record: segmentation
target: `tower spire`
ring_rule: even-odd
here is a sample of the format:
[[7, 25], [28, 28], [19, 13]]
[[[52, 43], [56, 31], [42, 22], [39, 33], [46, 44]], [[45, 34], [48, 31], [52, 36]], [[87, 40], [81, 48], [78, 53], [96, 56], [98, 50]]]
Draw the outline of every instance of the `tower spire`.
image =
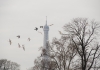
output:
[[46, 18], [46, 24], [45, 24], [43, 29], [44, 31], [44, 44], [43, 44], [46, 49], [46, 44], [48, 39], [48, 35], [49, 27], [47, 24], [47, 15]]
[[47, 15], [46, 17], [46, 26], [47, 24]]

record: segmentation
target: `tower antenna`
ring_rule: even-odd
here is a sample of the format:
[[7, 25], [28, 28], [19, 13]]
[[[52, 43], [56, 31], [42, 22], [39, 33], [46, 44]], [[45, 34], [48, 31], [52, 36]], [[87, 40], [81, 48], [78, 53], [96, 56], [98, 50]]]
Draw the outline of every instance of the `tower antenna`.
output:
[[47, 24], [47, 15], [46, 17], [46, 26]]

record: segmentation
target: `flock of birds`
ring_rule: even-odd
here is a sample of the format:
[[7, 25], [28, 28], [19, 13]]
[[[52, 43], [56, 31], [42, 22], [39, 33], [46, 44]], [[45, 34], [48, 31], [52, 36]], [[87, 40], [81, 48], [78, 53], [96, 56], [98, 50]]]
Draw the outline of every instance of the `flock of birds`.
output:
[[[25, 46], [23, 45], [21, 46], [18, 42], [18, 47], [21, 48], [23, 48], [24, 52], [25, 50]], [[37, 27], [36, 26], [34, 30], [38, 31], [37, 32], [42, 34], [43, 33], [37, 30], [40, 28]], [[67, 34], [63, 34], [61, 31], [57, 31], [62, 35], [66, 35]], [[9, 39], [9, 43], [11, 46], [12, 42], [11, 39]], [[15, 37], [17, 37], [19, 40], [20, 36], [21, 35], [19, 35]], [[32, 39], [28, 38], [28, 42], [29, 41]], [[50, 26], [54, 25], [52, 24], [50, 25], [48, 26]], [[42, 26], [39, 27], [42, 28], [44, 27]]]
[[[25, 50], [25, 46], [23, 45], [21, 46], [18, 42], [18, 47], [21, 48], [23, 48], [24, 52]], [[12, 45], [12, 42], [10, 38], [9, 40], [9, 44]], [[18, 36], [15, 37], [18, 37], [19, 40], [20, 36], [19, 34]], [[28, 42], [29, 41], [32, 39], [28, 38]]]
[[[21, 48], [23, 48], [24, 52], [25, 50], [25, 46], [23, 45], [21, 46], [18, 42], [18, 47]], [[37, 32], [42, 34], [42, 32], [38, 31], [39, 29], [38, 27], [35, 27], [34, 31], [35, 29]], [[12, 41], [13, 40], [9, 39], [9, 44], [12, 45]], [[21, 35], [19, 35], [15, 37], [17, 37], [19, 40], [20, 36]], [[28, 38], [28, 42], [29, 41], [32, 39]], [[40, 28], [43, 28], [43, 26], [40, 26]], [[52, 24], [50, 25], [48, 26], [50, 26], [54, 25]]]
[[[37, 33], [41, 33], [41, 34], [43, 33], [37, 30], [39, 29], [36, 27], [35, 27], [34, 31], [35, 30], [39, 32]], [[43, 28], [43, 26], [40, 26], [40, 28]], [[54, 25], [52, 24], [50, 25], [48, 26], [50, 26]]]

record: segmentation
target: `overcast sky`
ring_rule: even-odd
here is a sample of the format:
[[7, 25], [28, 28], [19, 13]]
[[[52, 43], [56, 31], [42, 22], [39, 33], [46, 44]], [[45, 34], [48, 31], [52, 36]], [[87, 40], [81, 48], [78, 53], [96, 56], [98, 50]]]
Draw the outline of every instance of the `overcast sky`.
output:
[[[39, 46], [40, 48], [43, 44], [43, 34], [41, 34], [35, 31], [34, 28], [36, 27], [40, 27], [41, 25], [45, 25], [46, 19], [46, 15], [47, 17], [47, 19], [48, 25], [53, 24], [55, 24], [54, 25], [50, 27], [49, 36], [49, 40], [52, 41], [52, 38], [55, 37], [60, 37], [58, 30], [59, 30], [63, 31], [62, 27], [67, 23], [71, 21], [74, 18], [80, 17], [87, 18], [90, 20], [94, 19], [99, 22], [100, 22], [100, 0], [0, 0], [0, 59], [6, 59], [10, 60], [14, 62], [16, 62], [21, 65], [21, 70], [26, 70], [26, 68], [30, 68], [31, 67], [34, 65], [34, 59], [40, 55]], [[19, 42], [22, 46], [24, 44], [26, 49], [24, 52], [22, 48], [18, 48], [18, 44]], [[26, 40], [29, 36], [31, 39], [31, 41], [30, 42]], [[12, 41], [12, 45], [9, 44], [9, 39], [13, 40]], [[22, 37], [19, 39], [15, 36], [19, 35]], [[38, 30], [43, 33], [43, 30], [41, 29]]]

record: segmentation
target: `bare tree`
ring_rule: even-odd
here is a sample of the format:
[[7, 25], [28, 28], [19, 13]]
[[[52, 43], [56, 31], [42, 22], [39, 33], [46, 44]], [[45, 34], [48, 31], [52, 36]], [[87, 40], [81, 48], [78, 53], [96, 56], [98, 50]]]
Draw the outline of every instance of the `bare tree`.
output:
[[[100, 62], [98, 61], [100, 58], [100, 47], [96, 40], [97, 40], [96, 38], [98, 34], [99, 24], [97, 22], [93, 21], [88, 21], [87, 19], [83, 18], [77, 18], [75, 19], [71, 22], [70, 23], [65, 25], [64, 28], [64, 29], [67, 34], [65, 34], [63, 33], [60, 39], [54, 38], [52, 42], [50, 44], [48, 41], [47, 46], [49, 46], [50, 50], [49, 50], [50, 52], [50, 56], [49, 54], [50, 60], [49, 64], [48, 62], [49, 67], [48, 70], [93, 70], [91, 69], [98, 70], [100, 67]], [[45, 67], [44, 66], [42, 59], [41, 61], [39, 56], [39, 60], [38, 59], [35, 63], [35, 67], [34, 65], [33, 70], [38, 70], [36, 69], [40, 70], [41, 67]]]
[[[76, 70], [78, 69], [83, 70], [91, 70], [94, 65], [94, 61], [98, 58], [99, 58], [100, 54], [100, 46], [99, 46], [97, 42], [96, 44], [96, 37], [99, 37], [97, 36], [98, 34], [98, 30], [100, 27], [98, 23], [94, 21], [89, 21], [85, 18], [74, 18], [76, 19], [72, 19], [74, 20], [68, 24], [67, 23], [64, 27], [64, 29], [67, 33], [68, 34], [69, 34], [74, 48], [75, 48], [77, 52], [79, 57], [78, 61], [80, 62], [81, 66], [79, 66], [77, 67], [76, 65]], [[100, 66], [100, 63], [99, 64]]]
[[5, 63], [7, 62], [7, 59], [1, 59], [0, 62], [0, 69], [2, 69], [2, 67], [5, 67]]
[[15, 62], [8, 61], [7, 59], [1, 59], [0, 62], [0, 69], [3, 70], [10, 70], [8, 69], [13, 70], [20, 70], [20, 65]]
[[41, 61], [41, 57], [38, 57], [38, 58], [34, 60], [34, 67], [30, 68], [33, 70], [41, 70], [41, 65], [42, 67], [41, 63], [42, 59]]
[[[50, 60], [48, 63], [48, 68], [46, 69], [51, 70], [69, 70], [73, 69], [72, 65], [74, 60], [72, 59], [74, 59], [76, 54], [77, 54], [76, 49], [75, 51], [71, 44], [70, 39], [70, 37], [68, 36], [61, 36], [61, 38], [60, 39], [54, 38], [51, 44], [48, 42], [47, 41], [47, 46], [49, 46], [50, 50], [49, 48], [50, 54], [49, 56]], [[43, 57], [38, 57], [34, 62], [34, 67], [30, 69], [33, 70], [41, 70], [41, 68], [45, 68], [45, 60], [44, 62], [41, 58]]]
[[61, 38], [60, 39], [54, 38], [50, 47], [51, 49], [50, 48], [51, 54], [51, 58], [54, 62], [55, 60], [56, 65], [56, 69], [59, 70], [69, 70], [73, 69], [72, 65], [74, 60], [73, 60], [76, 54], [77, 54], [76, 49], [75, 51], [71, 44], [69, 35], [65, 35], [67, 36], [61, 36]]

